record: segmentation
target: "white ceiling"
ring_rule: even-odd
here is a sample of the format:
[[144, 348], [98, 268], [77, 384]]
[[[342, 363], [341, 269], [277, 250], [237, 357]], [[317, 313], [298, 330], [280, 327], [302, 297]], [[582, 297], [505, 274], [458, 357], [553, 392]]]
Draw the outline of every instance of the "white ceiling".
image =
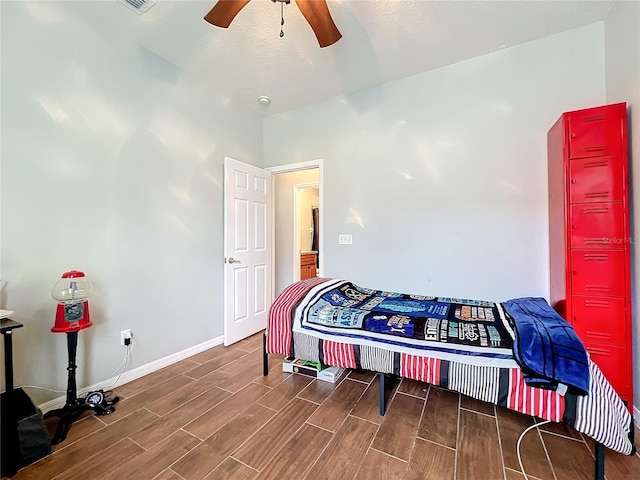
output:
[[[280, 5], [268, 0], [252, 0], [235, 18], [228, 30], [215, 27], [202, 20], [217, 0], [159, 0], [145, 13], [139, 14], [116, 0], [102, 1], [74, 1], [59, 7], [75, 12], [109, 35], [143, 46], [197, 79], [207, 83], [231, 102], [244, 105], [265, 115], [278, 113], [373, 85], [383, 83], [440, 67], [542, 37], [604, 20], [615, 2], [609, 1], [529, 1], [331, 0], [327, 2], [335, 22], [344, 37], [335, 44], [321, 49], [295, 2], [284, 6], [285, 36], [280, 38]], [[256, 101], [261, 94], [271, 97], [271, 105], [265, 108]]]

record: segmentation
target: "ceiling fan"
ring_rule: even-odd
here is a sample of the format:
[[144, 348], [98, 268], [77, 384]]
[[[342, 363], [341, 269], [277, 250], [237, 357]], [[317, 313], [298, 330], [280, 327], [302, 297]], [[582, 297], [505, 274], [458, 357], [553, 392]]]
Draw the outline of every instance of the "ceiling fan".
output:
[[[337, 42], [342, 36], [335, 24], [332, 18], [327, 5], [326, 0], [295, 0], [295, 1], [303, 15], [313, 30], [321, 48], [329, 46]], [[240, 11], [251, 0], [219, 0], [204, 18], [208, 22], [218, 27], [227, 28]], [[271, 1], [289, 4], [291, 0], [273, 0]]]

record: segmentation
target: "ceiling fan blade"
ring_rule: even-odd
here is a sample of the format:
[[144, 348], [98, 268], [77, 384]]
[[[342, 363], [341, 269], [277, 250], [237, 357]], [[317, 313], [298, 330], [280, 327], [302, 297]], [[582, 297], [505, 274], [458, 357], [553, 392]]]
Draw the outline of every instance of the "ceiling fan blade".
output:
[[342, 35], [337, 28], [332, 18], [326, 2], [326, 0], [296, 0], [297, 5], [313, 30], [319, 43], [320, 47], [324, 47], [332, 45], [340, 39]]
[[224, 28], [228, 28], [231, 22], [240, 11], [250, 0], [218, 0], [214, 7], [210, 10], [204, 18], [204, 20], [216, 26]]

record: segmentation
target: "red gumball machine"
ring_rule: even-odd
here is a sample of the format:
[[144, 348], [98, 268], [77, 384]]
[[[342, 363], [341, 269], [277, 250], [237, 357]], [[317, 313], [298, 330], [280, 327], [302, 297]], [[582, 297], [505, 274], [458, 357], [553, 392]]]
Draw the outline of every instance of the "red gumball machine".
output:
[[63, 333], [76, 332], [82, 329], [92, 326], [89, 313], [88, 298], [93, 292], [93, 284], [88, 280], [83, 272], [75, 270], [71, 270], [62, 274], [61, 278], [54, 286], [52, 290], [52, 297], [58, 301], [56, 313], [55, 323], [51, 331], [57, 333]]
[[93, 286], [82, 271], [72, 270], [62, 274], [61, 278], [54, 286], [52, 290], [52, 297], [58, 301], [54, 326], [50, 330], [55, 333], [66, 333], [67, 337], [68, 361], [68, 381], [66, 393], [66, 402], [64, 407], [50, 411], [44, 415], [45, 419], [58, 416], [60, 420], [51, 443], [55, 445], [64, 440], [71, 425], [84, 410], [93, 410], [99, 415], [111, 414], [116, 409], [113, 405], [119, 401], [119, 397], [107, 398], [102, 390], [91, 391], [83, 398], [77, 398], [76, 375], [76, 358], [78, 331], [92, 326], [89, 313], [88, 298], [93, 292]]

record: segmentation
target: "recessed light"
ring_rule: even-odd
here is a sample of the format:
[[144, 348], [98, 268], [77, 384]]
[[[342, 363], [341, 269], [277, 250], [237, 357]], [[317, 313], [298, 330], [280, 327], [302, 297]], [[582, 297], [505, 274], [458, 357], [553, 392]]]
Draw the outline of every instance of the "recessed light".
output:
[[261, 105], [265, 106], [269, 105], [271, 100], [270, 99], [268, 96], [260, 96], [258, 97], [258, 101]]

